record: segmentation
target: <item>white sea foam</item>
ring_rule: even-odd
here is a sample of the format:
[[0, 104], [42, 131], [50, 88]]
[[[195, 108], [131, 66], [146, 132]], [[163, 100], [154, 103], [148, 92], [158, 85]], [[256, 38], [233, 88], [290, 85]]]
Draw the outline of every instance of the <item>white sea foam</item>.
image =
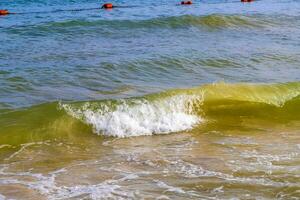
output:
[[158, 134], [163, 134], [181, 131], [188, 130], [201, 121], [200, 117], [193, 113], [193, 106], [197, 100], [197, 106], [201, 101], [200, 96], [188, 95], [179, 95], [151, 101], [143, 99], [136, 100], [128, 102], [124, 100], [113, 108], [107, 104], [103, 103], [96, 108], [87, 103], [79, 108], [68, 104], [61, 104], [68, 114], [83, 121], [88, 124], [92, 125], [94, 130], [98, 134], [102, 134], [108, 136], [125, 137]]
[[6, 199], [4, 195], [0, 194], [0, 200], [5, 200]]
[[[86, 196], [87, 198], [95, 200], [100, 199], [134, 199], [134, 192], [127, 191], [122, 190], [121, 186], [118, 185], [118, 183], [127, 180], [134, 179], [139, 176], [130, 175], [126, 177], [126, 176], [120, 179], [113, 180], [109, 180], [93, 185], [86, 185], [64, 186], [58, 186], [55, 180], [56, 178], [55, 173], [50, 176], [45, 176], [41, 174], [19, 173], [21, 174], [12, 174], [16, 177], [20, 176], [18, 177], [23, 180], [14, 179], [16, 178], [10, 177], [5, 179], [0, 178], [0, 185], [6, 185], [17, 184], [22, 185], [39, 193], [44, 196], [48, 199], [63, 199], [76, 198]], [[31, 180], [22, 179], [23, 176], [33, 177], [36, 180], [33, 182], [29, 181]], [[1, 193], [0, 195], [0, 200], [1, 200]]]
[[181, 188], [168, 185], [167, 184], [163, 182], [158, 180], [154, 180], [157, 184], [157, 186], [161, 188], [166, 189], [165, 192], [173, 192], [183, 194], [186, 192], [182, 189]]

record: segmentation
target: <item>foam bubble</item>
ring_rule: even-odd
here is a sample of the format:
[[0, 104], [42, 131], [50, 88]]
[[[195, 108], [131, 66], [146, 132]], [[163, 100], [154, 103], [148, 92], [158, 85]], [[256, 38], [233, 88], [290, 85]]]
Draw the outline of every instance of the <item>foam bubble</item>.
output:
[[157, 187], [158, 186], [161, 188], [166, 189], [165, 192], [173, 192], [183, 194], [186, 192], [182, 189], [181, 188], [168, 185], [162, 181], [156, 180], [153, 181], [157, 183]]
[[201, 118], [194, 113], [192, 107], [195, 101], [200, 101], [200, 97], [193, 95], [177, 95], [152, 101], [144, 99], [137, 99], [129, 101], [127, 100], [120, 101], [118, 105], [112, 106], [108, 103], [99, 102], [98, 109], [88, 103], [78, 108], [69, 104], [60, 104], [67, 112], [67, 113], [76, 118], [80, 119], [86, 123], [92, 125], [95, 132], [101, 134], [108, 136], [125, 137], [158, 134], [163, 134], [181, 131], [188, 130], [201, 121]]
[[[131, 174], [120, 179], [113, 179], [104, 181], [104, 182], [93, 185], [85, 185], [63, 186], [58, 186], [56, 179], [55, 172], [51, 175], [33, 174], [28, 172], [26, 173], [6, 173], [13, 176], [5, 179], [0, 179], [0, 186], [2, 185], [19, 184], [36, 191], [42, 195], [47, 197], [47, 199], [63, 199], [76, 198], [80, 197], [85, 196], [90, 199], [133, 199], [134, 195], [134, 192], [126, 191], [122, 190], [121, 186], [118, 185], [118, 183], [124, 181], [137, 178], [139, 176]], [[24, 176], [34, 178], [34, 182], [30, 181], [30, 179], [24, 179]], [[4, 196], [0, 194], [0, 200], [2, 200], [1, 197]], [[15, 179], [14, 177], [19, 177], [19, 179]]]
[[4, 195], [0, 194], [0, 200], [5, 200], [6, 199]]

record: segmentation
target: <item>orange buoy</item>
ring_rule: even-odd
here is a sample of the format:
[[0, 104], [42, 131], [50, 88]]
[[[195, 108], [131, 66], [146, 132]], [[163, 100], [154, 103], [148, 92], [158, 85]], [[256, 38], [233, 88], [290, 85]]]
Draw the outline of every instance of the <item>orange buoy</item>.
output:
[[0, 10], [0, 15], [8, 15], [9, 13], [9, 11], [7, 10]]
[[192, 1], [183, 1], [182, 0], [181, 5], [191, 5], [192, 3]]
[[107, 3], [103, 4], [104, 5], [100, 8], [105, 9], [112, 9], [114, 7], [112, 3]]

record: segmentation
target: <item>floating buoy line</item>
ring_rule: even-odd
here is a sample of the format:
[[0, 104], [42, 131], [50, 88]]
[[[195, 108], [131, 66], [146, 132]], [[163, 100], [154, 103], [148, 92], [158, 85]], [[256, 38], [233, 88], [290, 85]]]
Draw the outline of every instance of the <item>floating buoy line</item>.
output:
[[[116, 6], [111, 3], [104, 3], [101, 7], [93, 8], [85, 8], [79, 9], [61, 10], [48, 11], [42, 12], [44, 11], [36, 12], [28, 12], [20, 13], [10, 12], [10, 11], [6, 9], [0, 10], [0, 16], [10, 15], [15, 14], [31, 14], [48, 13], [62, 12], [73, 11], [78, 11], [95, 10], [102, 9], [109, 10], [115, 8], [124, 8], [137, 7], [135, 6]], [[182, 1], [178, 4], [176, 5], [191, 5], [194, 3], [190, 0], [186, 0], [188, 1]], [[250, 3], [255, 1], [253, 0], [240, 0], [240, 2], [245, 3]]]
[[192, 3], [192, 1], [183, 1], [182, 0], [181, 5], [191, 5]]
[[0, 10], [0, 15], [4, 15], [13, 14], [11, 13], [7, 10]]
[[104, 5], [100, 8], [105, 9], [110, 9], [114, 8], [113, 4], [111, 3], [104, 3], [106, 4], [102, 4]]

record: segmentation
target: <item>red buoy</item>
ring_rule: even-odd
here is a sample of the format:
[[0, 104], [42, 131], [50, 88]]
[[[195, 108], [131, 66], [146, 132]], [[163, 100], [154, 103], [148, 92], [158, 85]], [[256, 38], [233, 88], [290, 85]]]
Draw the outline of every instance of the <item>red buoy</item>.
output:
[[181, 5], [191, 5], [192, 3], [192, 1], [183, 1], [182, 0]]
[[9, 11], [7, 10], [0, 10], [0, 15], [8, 15], [9, 13]]
[[241, 2], [253, 2], [255, 0], [241, 0]]
[[105, 9], [112, 9], [114, 7], [112, 3], [107, 3], [103, 4], [104, 5], [100, 8]]

